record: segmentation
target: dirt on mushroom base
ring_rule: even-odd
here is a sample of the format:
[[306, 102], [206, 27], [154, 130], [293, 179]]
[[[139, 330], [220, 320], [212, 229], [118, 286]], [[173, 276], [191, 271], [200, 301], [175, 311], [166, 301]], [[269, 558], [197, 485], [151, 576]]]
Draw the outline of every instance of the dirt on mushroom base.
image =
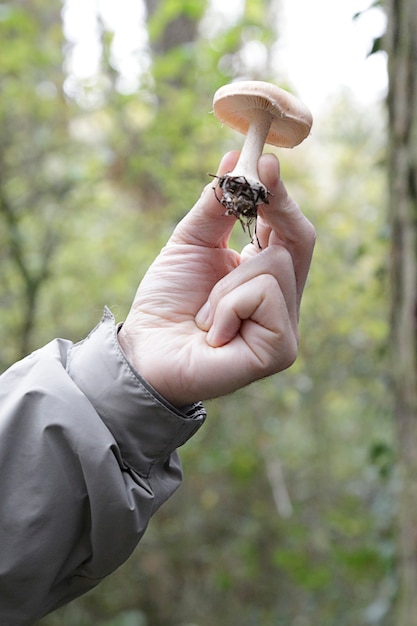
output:
[[[251, 226], [255, 222], [254, 234], [259, 248], [261, 248], [256, 228], [256, 221], [259, 205], [268, 203], [270, 193], [260, 180], [257, 165], [265, 143], [283, 147], [294, 147], [303, 141], [310, 132], [313, 121], [311, 112], [300, 100], [288, 92], [275, 85], [261, 81], [239, 81], [219, 88], [213, 96], [213, 112], [221, 122], [246, 135], [240, 156], [234, 170], [224, 176], [218, 177], [214, 191], [217, 199], [226, 209], [225, 215], [234, 215], [240, 222], [244, 230], [248, 231], [252, 241]], [[221, 196], [217, 195], [217, 190], [221, 190]]]
[[[253, 244], [254, 237], [260, 250], [261, 246], [257, 235], [257, 222], [258, 206], [262, 204], [269, 204], [268, 195], [272, 194], [260, 181], [248, 181], [245, 176], [235, 176], [228, 174], [219, 177], [211, 174], [211, 176], [217, 179], [217, 183], [213, 189], [217, 200], [226, 208], [224, 215], [235, 216], [239, 221], [245, 233], [247, 231]], [[220, 189], [222, 193], [221, 197], [218, 196], [217, 189]], [[251, 228], [253, 223], [255, 223], [253, 236]]]

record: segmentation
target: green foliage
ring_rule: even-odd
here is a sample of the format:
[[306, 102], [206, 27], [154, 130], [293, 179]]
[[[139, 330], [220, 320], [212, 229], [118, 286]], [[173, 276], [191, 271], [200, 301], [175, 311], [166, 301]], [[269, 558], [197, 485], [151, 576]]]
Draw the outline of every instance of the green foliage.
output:
[[184, 20], [189, 20], [197, 24], [204, 14], [206, 7], [206, 2], [196, 2], [192, 0], [185, 0], [179, 4], [176, 0], [168, 0], [158, 4], [155, 12], [148, 21], [148, 32], [151, 42], [163, 39], [164, 33], [169, 25], [180, 19]]
[[[60, 237], [53, 227], [59, 203], [64, 203], [72, 183], [65, 169], [66, 148], [65, 143], [66, 110], [61, 106], [61, 70], [57, 65], [62, 38], [58, 11], [47, 11], [45, 2], [29, 10], [19, 5], [4, 5], [0, 20], [0, 52], [2, 59], [0, 74], [0, 88], [2, 95], [0, 107], [0, 118], [2, 129], [0, 140], [0, 211], [3, 227], [0, 237], [2, 262], [0, 272], [4, 287], [1, 298], [8, 313], [1, 331], [18, 347], [17, 357], [29, 349], [35, 307], [41, 284], [49, 277], [49, 263]], [[2, 356], [2, 366], [13, 354], [6, 339]], [[40, 219], [33, 219], [36, 213]], [[49, 37], [43, 38], [45, 31]]]

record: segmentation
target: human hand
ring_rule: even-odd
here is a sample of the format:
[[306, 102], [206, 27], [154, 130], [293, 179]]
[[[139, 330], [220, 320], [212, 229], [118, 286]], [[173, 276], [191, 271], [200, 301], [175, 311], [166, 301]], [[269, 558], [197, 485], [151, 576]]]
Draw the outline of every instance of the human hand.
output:
[[[121, 346], [132, 365], [167, 401], [178, 407], [197, 401], [225, 395], [256, 380], [288, 368], [297, 356], [299, 311], [302, 294], [309, 269], [315, 241], [315, 229], [303, 215], [295, 202], [290, 199], [280, 178], [278, 161], [273, 155], [263, 155], [259, 162], [260, 178], [271, 192], [270, 204], [261, 206], [258, 212], [257, 233], [262, 249], [255, 243], [247, 245], [240, 254], [228, 247], [228, 240], [236, 219], [222, 214], [222, 209], [213, 192], [212, 184], [207, 185], [194, 207], [178, 225], [171, 237], [142, 280], [127, 318], [118, 335]], [[223, 158], [218, 171], [219, 177], [234, 168], [238, 153], [229, 153]]]

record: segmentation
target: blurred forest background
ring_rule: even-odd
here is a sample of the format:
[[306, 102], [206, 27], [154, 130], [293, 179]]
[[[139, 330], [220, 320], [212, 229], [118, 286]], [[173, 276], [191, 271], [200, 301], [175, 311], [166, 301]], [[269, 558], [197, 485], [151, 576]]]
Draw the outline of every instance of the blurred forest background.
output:
[[[315, 122], [312, 136], [298, 149], [278, 152], [287, 187], [317, 228], [318, 243], [302, 311], [300, 358], [289, 371], [207, 405], [209, 418], [205, 426], [181, 452], [186, 477], [182, 488], [156, 515], [143, 541], [128, 562], [94, 591], [42, 620], [42, 626], [412, 626], [411, 621], [398, 622], [397, 605], [402, 576], [397, 537], [400, 477], [389, 354], [390, 330], [390, 242], [387, 103], [370, 110], [347, 91], [334, 98]], [[129, 58], [119, 56], [120, 43], [103, 3], [49, 0], [0, 1], [0, 370], [57, 335], [78, 341], [96, 324], [106, 303], [120, 321], [127, 313], [138, 282], [174, 227], [196, 200], [225, 150], [239, 148], [243, 139], [219, 124], [210, 112], [213, 93], [224, 83], [241, 78], [269, 80], [292, 90], [288, 69], [272, 63], [274, 46], [279, 39], [278, 0], [246, 0], [236, 13], [214, 11], [209, 0], [145, 0], [137, 16], [143, 34]], [[93, 22], [98, 64], [83, 73], [83, 53], [77, 43], [77, 23]], [[247, 240], [237, 227], [232, 244], [240, 248]], [[374, 54], [378, 53], [383, 42], [375, 41]]]

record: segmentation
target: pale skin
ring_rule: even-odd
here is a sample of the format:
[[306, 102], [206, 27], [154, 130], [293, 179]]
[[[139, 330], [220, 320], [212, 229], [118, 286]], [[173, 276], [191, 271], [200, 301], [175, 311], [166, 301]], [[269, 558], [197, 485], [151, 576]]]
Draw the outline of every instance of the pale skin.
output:
[[[213, 184], [208, 184], [196, 204], [176, 228], [168, 242], [149, 269], [138, 289], [130, 311], [118, 336], [121, 347], [132, 365], [168, 402], [177, 407], [230, 393], [254, 381], [287, 369], [297, 357], [299, 335], [298, 328], [301, 299], [309, 270], [315, 242], [315, 231], [298, 206], [289, 196], [280, 177], [279, 163], [273, 155], [262, 155], [258, 165], [260, 178], [272, 194], [267, 205], [259, 206], [257, 233], [262, 250], [257, 243], [247, 245], [240, 254], [227, 246], [236, 217], [222, 215], [222, 209], [213, 192]], [[217, 175], [221, 176], [233, 169], [239, 156], [236, 151], [223, 156]]]

